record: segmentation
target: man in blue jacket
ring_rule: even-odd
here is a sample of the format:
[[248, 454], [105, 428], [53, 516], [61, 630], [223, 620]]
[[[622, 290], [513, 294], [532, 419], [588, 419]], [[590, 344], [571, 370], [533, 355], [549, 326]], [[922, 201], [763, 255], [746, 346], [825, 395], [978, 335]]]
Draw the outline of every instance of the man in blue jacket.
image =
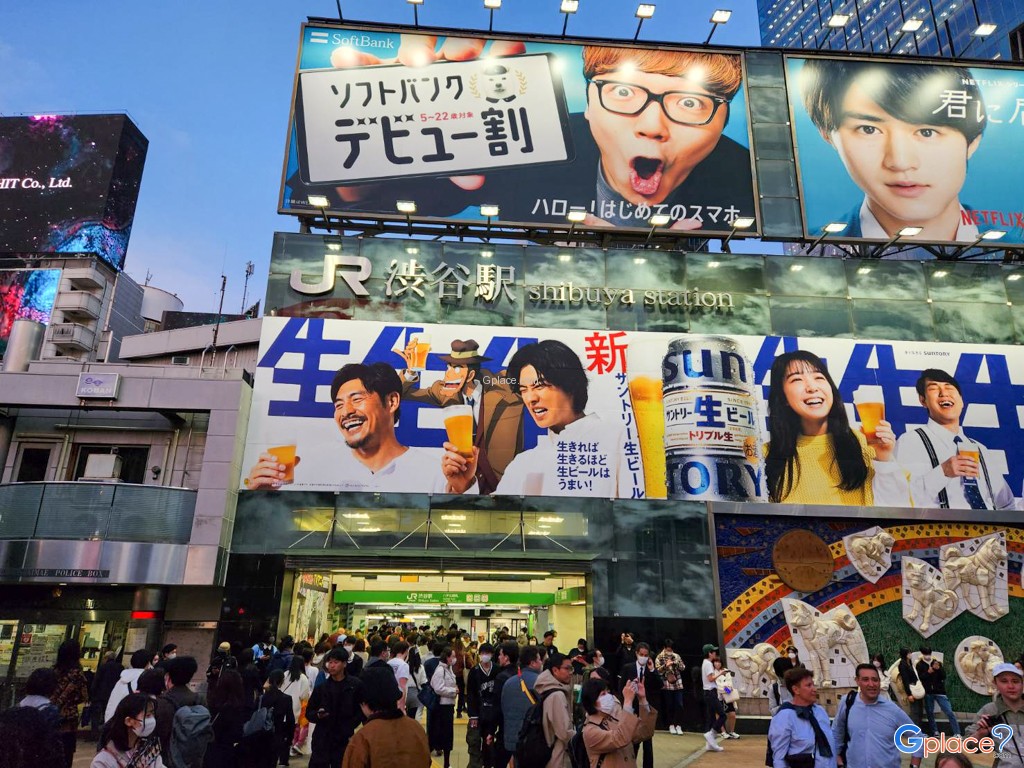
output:
[[[530, 696], [536, 701], [537, 697], [533, 695], [534, 684], [542, 669], [542, 663], [537, 646], [527, 646], [519, 652], [519, 674], [508, 679], [503, 685], [501, 695], [501, 706], [503, 717], [502, 731], [504, 748], [511, 754], [515, 753], [516, 743], [527, 712], [532, 704]], [[529, 697], [523, 689], [523, 686], [531, 693]]]

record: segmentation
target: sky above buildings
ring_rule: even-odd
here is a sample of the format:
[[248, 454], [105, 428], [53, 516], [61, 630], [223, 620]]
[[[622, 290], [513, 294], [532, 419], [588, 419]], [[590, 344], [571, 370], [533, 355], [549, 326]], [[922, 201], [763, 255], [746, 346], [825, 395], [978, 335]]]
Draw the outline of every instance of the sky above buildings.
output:
[[[0, 113], [4, 115], [81, 112], [127, 112], [149, 139], [149, 152], [125, 268], [133, 278], [179, 294], [188, 311], [217, 311], [221, 273], [228, 275], [224, 311], [240, 312], [246, 262], [255, 263], [246, 305], [263, 297], [274, 231], [297, 232], [296, 219], [276, 214], [301, 22], [310, 17], [338, 18], [337, 0], [227, 0], [156, 3], [121, 0], [49, 0], [45, 3], [0, 3]], [[709, 18], [716, 7], [734, 10], [732, 20], [715, 32], [715, 44], [750, 46], [759, 45], [755, 0], [656, 0], [657, 12], [642, 28], [639, 40], [700, 44], [710, 29]], [[636, 27], [636, 0], [580, 0], [580, 11], [568, 20], [568, 35], [632, 40]], [[507, 0], [494, 15], [494, 31], [559, 35], [563, 22], [558, 0]], [[481, 0], [424, 0], [418, 14], [421, 25], [487, 30], [489, 15]], [[341, 0], [345, 20], [412, 24], [413, 8], [404, 0]]]

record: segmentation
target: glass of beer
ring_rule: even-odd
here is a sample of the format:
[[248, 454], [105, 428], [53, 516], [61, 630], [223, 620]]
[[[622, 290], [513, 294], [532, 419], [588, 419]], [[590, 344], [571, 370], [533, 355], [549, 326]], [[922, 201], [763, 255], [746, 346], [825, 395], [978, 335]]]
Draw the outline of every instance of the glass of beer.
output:
[[666, 474], [666, 462], [664, 440], [665, 433], [662, 388], [662, 380], [644, 376], [636, 376], [629, 381], [629, 392], [637, 427], [642, 460], [646, 498], [667, 498]]
[[280, 481], [284, 484], [290, 484], [294, 482], [294, 472], [296, 464], [296, 454], [297, 446], [293, 442], [292, 444], [269, 447], [266, 452], [274, 456], [278, 463], [285, 466], [285, 477]]
[[974, 473], [971, 477], [977, 477], [978, 475], [977, 467], [980, 467], [980, 452], [977, 447], [971, 444], [965, 444], [969, 447], [965, 447], [962, 445], [958, 446], [958, 452], [959, 454], [973, 459], [976, 465], [976, 469]]
[[472, 407], [468, 405], [451, 405], [443, 408], [444, 422], [448, 437], [448, 441], [454, 445], [457, 453], [466, 458], [471, 458], [473, 454], [473, 414]]
[[427, 359], [430, 349], [431, 341], [430, 336], [425, 334], [420, 334], [412, 338], [415, 344], [414, 353], [414, 360], [412, 368], [415, 370], [426, 370]]
[[863, 386], [854, 391], [854, 403], [864, 434], [868, 441], [874, 440], [879, 422], [885, 418], [885, 412], [883, 395], [881, 387], [875, 386]]

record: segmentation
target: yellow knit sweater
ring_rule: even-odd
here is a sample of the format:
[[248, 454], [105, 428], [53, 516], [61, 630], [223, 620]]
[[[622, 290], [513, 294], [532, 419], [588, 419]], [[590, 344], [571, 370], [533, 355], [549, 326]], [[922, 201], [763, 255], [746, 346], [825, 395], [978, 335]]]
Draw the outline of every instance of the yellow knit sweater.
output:
[[861, 488], [848, 492], [838, 487], [842, 480], [829, 435], [809, 436], [800, 435], [797, 439], [797, 451], [794, 481], [790, 493], [782, 499], [782, 503], [860, 506], [873, 506], [872, 482], [875, 472], [871, 463], [875, 456], [875, 450], [866, 444], [864, 436], [858, 432], [854, 432], [861, 446], [865, 462], [868, 467], [867, 479]]

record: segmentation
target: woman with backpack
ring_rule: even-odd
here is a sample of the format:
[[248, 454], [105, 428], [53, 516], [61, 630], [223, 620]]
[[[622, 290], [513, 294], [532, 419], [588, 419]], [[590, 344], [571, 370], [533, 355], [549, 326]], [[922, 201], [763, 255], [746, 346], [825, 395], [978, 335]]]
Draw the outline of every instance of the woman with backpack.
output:
[[[657, 711], [649, 706], [643, 681], [627, 681], [623, 688], [623, 699], [621, 707], [604, 679], [592, 678], [583, 684], [581, 703], [587, 715], [581, 730], [583, 742], [592, 768], [630, 768], [636, 765], [634, 745], [652, 738], [657, 720]], [[633, 714], [633, 704], [638, 697], [640, 705], [640, 716]]]
[[302, 655], [294, 654], [287, 670], [281, 692], [286, 694], [291, 698], [293, 715], [296, 723], [290, 749], [290, 755], [299, 754], [299, 746], [304, 743], [308, 732], [308, 720], [304, 727], [299, 724], [303, 717], [304, 707], [311, 694], [312, 686], [305, 672], [305, 661]]
[[156, 723], [154, 702], [147, 694], [133, 693], [125, 697], [119, 702], [111, 719], [104, 724], [101, 746], [91, 763], [91, 768], [163, 768], [160, 740], [155, 734]]
[[25, 685], [24, 697], [17, 706], [34, 708], [44, 716], [54, 735], [59, 731], [60, 721], [60, 712], [51, 700], [57, 685], [57, 678], [55, 672], [48, 668], [38, 668], [31, 673]]
[[57, 686], [50, 700], [58, 707], [60, 715], [60, 736], [64, 751], [66, 768], [71, 768], [76, 748], [79, 719], [78, 707], [88, 701], [88, 685], [80, 664], [81, 650], [77, 640], [70, 639], [63, 642], [59, 647], [54, 668], [57, 678]]
[[413, 645], [409, 648], [408, 662], [410, 677], [407, 688], [406, 697], [406, 713], [410, 718], [415, 719], [421, 706], [419, 699], [419, 691], [427, 682], [426, 674], [423, 665], [417, 646]]
[[285, 678], [285, 672], [277, 668], [269, 673], [264, 693], [258, 705], [260, 709], [266, 709], [272, 720], [274, 729], [255, 734], [251, 737], [246, 751], [254, 757], [253, 765], [259, 768], [273, 768], [278, 764], [285, 766], [289, 765], [290, 750], [294, 734], [295, 720], [291, 698], [280, 690]]
[[655, 667], [663, 682], [661, 693], [665, 716], [665, 720], [671, 734], [682, 735], [683, 699], [685, 665], [681, 658], [673, 649], [673, 643], [672, 639], [666, 639], [663, 644], [663, 650], [656, 656]]
[[225, 669], [221, 673], [216, 687], [209, 693], [208, 703], [213, 722], [213, 740], [208, 746], [204, 757], [203, 768], [238, 768], [243, 762], [239, 751], [243, 738], [243, 729], [245, 724], [252, 715], [253, 707], [247, 703], [242, 675], [235, 669]]
[[438, 697], [439, 703], [431, 712], [428, 721], [428, 738], [431, 751], [436, 755], [443, 755], [444, 768], [450, 768], [450, 755], [453, 748], [454, 734], [454, 712], [458, 689], [454, 669], [456, 662], [456, 652], [449, 646], [444, 646], [438, 657], [440, 661], [436, 668], [430, 681], [431, 687]]

